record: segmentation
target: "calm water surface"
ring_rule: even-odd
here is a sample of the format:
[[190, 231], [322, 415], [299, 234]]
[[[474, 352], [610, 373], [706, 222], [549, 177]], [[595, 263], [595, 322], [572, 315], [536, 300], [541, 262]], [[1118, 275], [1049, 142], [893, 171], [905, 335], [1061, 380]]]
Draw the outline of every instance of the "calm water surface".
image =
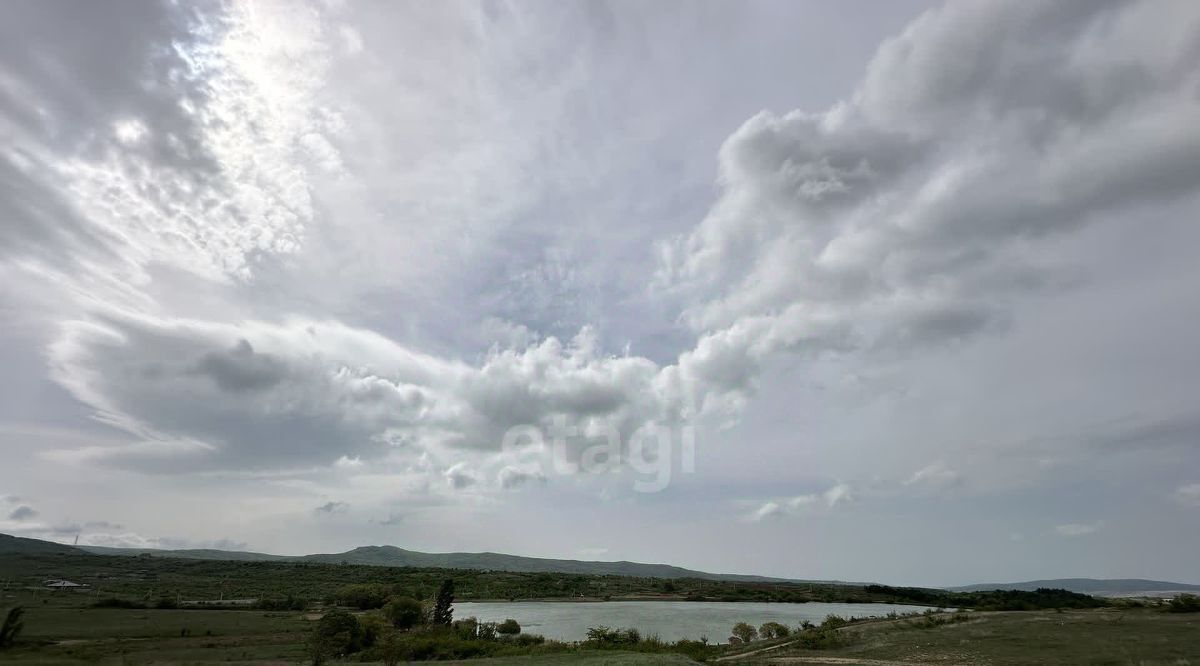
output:
[[483, 603], [463, 602], [454, 604], [454, 616], [459, 619], [473, 616], [482, 621], [501, 621], [507, 618], [517, 619], [524, 633], [540, 634], [548, 638], [566, 641], [585, 640], [587, 628], [603, 625], [613, 628], [636, 628], [645, 636], [656, 634], [663, 640], [696, 639], [706, 635], [710, 642], [725, 643], [735, 622], [745, 621], [757, 627], [766, 621], [776, 621], [794, 628], [804, 620], [820, 623], [828, 614], [850, 617], [883, 616], [892, 611], [901, 613], [926, 611], [926, 606], [884, 604], [711, 602], [655, 601], [613, 601], [609, 602], [511, 602]]

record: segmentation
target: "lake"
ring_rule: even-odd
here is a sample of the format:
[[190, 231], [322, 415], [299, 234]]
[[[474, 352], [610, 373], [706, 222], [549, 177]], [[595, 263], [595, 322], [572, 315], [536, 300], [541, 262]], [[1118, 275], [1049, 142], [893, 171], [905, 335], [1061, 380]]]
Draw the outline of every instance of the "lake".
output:
[[521, 625], [523, 633], [540, 634], [550, 639], [565, 641], [585, 640], [587, 628], [603, 625], [612, 628], [637, 628], [644, 637], [657, 634], [662, 640], [698, 639], [705, 635], [711, 643], [725, 643], [735, 622], [745, 621], [757, 627], [768, 621], [776, 621], [795, 629], [804, 619], [818, 624], [829, 614], [850, 617], [883, 616], [893, 611], [898, 613], [921, 612], [929, 608], [923, 606], [888, 604], [725, 602], [647, 601], [572, 602], [532, 602], [461, 602], [454, 605], [454, 618], [476, 617], [481, 621], [501, 621], [507, 618], [516, 619]]

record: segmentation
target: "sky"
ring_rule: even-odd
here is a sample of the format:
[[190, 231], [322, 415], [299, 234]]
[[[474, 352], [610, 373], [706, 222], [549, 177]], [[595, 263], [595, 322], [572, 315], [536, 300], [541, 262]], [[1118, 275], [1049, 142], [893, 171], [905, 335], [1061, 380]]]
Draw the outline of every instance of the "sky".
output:
[[79, 544], [164, 548], [215, 547], [300, 555], [384, 543], [420, 551], [490, 551], [543, 557], [664, 562], [706, 571], [939, 586], [1058, 577], [1143, 577], [1200, 583], [1200, 261], [1200, 4], [1191, 2], [582, 2], [90, 2], [22, 0], [5, 5], [0, 38], [0, 532]]

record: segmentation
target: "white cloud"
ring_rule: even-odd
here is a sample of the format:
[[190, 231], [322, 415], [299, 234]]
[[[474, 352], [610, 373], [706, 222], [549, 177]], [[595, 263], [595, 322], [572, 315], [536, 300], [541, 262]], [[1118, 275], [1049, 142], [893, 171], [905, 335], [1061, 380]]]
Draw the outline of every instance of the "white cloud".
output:
[[768, 518], [776, 518], [784, 515], [784, 508], [779, 504], [773, 501], [766, 501], [751, 514], [751, 519], [755, 521], [761, 521]]
[[943, 461], [937, 461], [917, 471], [903, 483], [907, 486], [938, 487], [945, 487], [957, 485], [962, 481], [961, 475], [956, 471], [947, 467]]
[[1102, 522], [1087, 524], [1067, 524], [1057, 525], [1054, 529], [1056, 534], [1065, 537], [1079, 537], [1092, 534], [1100, 530], [1103, 526]]
[[447, 482], [453, 489], [458, 490], [464, 489], [478, 483], [478, 477], [469, 469], [465, 463], [457, 463], [446, 470], [443, 474]]
[[848, 484], [839, 483], [832, 486], [823, 492], [798, 495], [793, 497], [766, 501], [750, 514], [749, 518], [753, 521], [757, 522], [767, 518], [777, 518], [789, 515], [796, 515], [816, 508], [832, 509], [840, 505], [852, 503], [856, 500], [853, 490]]
[[[727, 139], [720, 153], [721, 197], [697, 229], [666, 248], [658, 283], [685, 300], [685, 318], [702, 336], [696, 352], [713, 349], [710, 378], [741, 387], [749, 384], [766, 357], [782, 350], [813, 354], [851, 349], [904, 349], [959, 340], [1004, 323], [1010, 298], [1050, 281], [1054, 269], [1039, 248], [1080, 229], [1101, 214], [1164, 201], [1197, 191], [1190, 174], [1200, 168], [1200, 102], [1189, 91], [1197, 84], [1189, 33], [1200, 21], [1197, 7], [1162, 9], [1153, 3], [1113, 5], [951, 3], [926, 14], [878, 51], [854, 97], [822, 113], [760, 113]], [[1161, 42], [1140, 38], [1149, 25], [1164, 36]]]

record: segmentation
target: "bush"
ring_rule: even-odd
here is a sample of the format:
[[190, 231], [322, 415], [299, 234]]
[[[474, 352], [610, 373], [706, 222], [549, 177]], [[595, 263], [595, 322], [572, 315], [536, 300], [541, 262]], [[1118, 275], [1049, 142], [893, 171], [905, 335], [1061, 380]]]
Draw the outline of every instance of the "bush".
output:
[[324, 615], [314, 628], [308, 646], [308, 651], [314, 665], [319, 665], [329, 658], [350, 654], [361, 649], [362, 629], [358, 620], [354, 615], [344, 610], [334, 609]]
[[309, 604], [305, 599], [290, 594], [285, 597], [267, 597], [259, 599], [255, 605], [256, 609], [268, 611], [296, 611], [305, 610]]
[[1168, 603], [1168, 611], [1180, 613], [1189, 612], [1200, 612], [1200, 599], [1197, 595], [1184, 593], [1175, 597]]
[[410, 629], [424, 622], [424, 611], [420, 602], [410, 597], [393, 597], [384, 607], [383, 612], [396, 629]]
[[761, 638], [768, 639], [783, 638], [790, 635], [790, 629], [786, 626], [777, 622], [770, 621], [761, 625], [758, 631]]
[[379, 584], [355, 584], [345, 586], [334, 595], [334, 601], [338, 604], [364, 610], [378, 609], [384, 606], [392, 595], [392, 590], [390, 586]]
[[134, 609], [142, 609], [146, 608], [145, 604], [139, 602], [112, 597], [109, 597], [98, 600], [92, 604], [92, 608], [111, 608]]
[[738, 638], [743, 643], [749, 643], [755, 640], [758, 634], [757, 630], [751, 625], [745, 622], [737, 622], [731, 630], [731, 635]]
[[387, 632], [392, 630], [390, 622], [382, 615], [378, 613], [366, 613], [357, 618], [360, 626], [361, 632], [360, 644], [362, 648], [368, 648], [373, 646], [378, 643]]
[[498, 633], [502, 635], [513, 635], [520, 634], [521, 630], [521, 626], [515, 619], [509, 618], [500, 623], [496, 628]]
[[0, 648], [11, 646], [13, 644], [23, 628], [23, 622], [21, 618], [24, 612], [23, 608], [19, 606], [11, 609], [7, 612], [4, 622], [0, 626]]
[[473, 617], [470, 617], [459, 620], [453, 621], [452, 626], [453, 631], [461, 638], [465, 640], [471, 640], [476, 638], [478, 633], [479, 625], [477, 618]]

